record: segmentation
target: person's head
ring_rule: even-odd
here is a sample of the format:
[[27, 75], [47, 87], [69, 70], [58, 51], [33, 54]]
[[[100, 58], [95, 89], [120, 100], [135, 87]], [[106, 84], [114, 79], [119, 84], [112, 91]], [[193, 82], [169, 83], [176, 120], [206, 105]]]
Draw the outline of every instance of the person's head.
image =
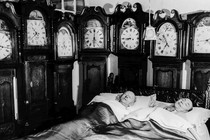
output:
[[135, 103], [136, 99], [136, 98], [135, 94], [131, 91], [128, 91], [124, 92], [121, 96], [120, 94], [119, 101], [119, 102], [125, 106], [125, 107], [129, 107], [133, 105]]
[[192, 101], [188, 98], [183, 98], [179, 99], [179, 100], [175, 102], [175, 107], [176, 111], [183, 112], [188, 112], [192, 110], [193, 109], [193, 105]]

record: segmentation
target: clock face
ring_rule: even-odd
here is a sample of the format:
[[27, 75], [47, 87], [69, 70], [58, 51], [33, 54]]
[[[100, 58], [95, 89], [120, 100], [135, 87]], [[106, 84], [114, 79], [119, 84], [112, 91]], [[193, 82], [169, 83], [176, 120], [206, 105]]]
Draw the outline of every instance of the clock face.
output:
[[57, 41], [57, 53], [58, 57], [65, 57], [72, 56], [73, 54], [73, 50], [72, 52], [73, 47], [73, 43], [72, 34], [70, 34], [69, 30], [65, 27], [61, 27], [58, 32]]
[[12, 43], [9, 32], [0, 32], [0, 60], [2, 60], [6, 58], [10, 58], [12, 54]]
[[47, 45], [47, 40], [46, 33], [45, 24], [44, 20], [27, 20], [27, 41], [28, 45], [35, 46], [42, 46]]
[[202, 18], [195, 29], [194, 42], [193, 53], [210, 53], [210, 17], [205, 17], [203, 18]]
[[177, 53], [177, 33], [175, 28], [174, 25], [168, 22], [167, 22], [163, 24], [162, 24], [159, 29], [157, 33], [157, 38], [155, 46], [154, 55], [156, 56], [160, 56], [175, 57]]
[[139, 43], [139, 32], [136, 28], [132, 27], [130, 27], [126, 28], [126, 29], [122, 31], [120, 39], [121, 43], [121, 46], [126, 49], [131, 50], [136, 49], [138, 47]]
[[86, 28], [86, 30], [84, 36], [84, 47], [85, 49], [92, 48], [104, 48], [104, 37], [103, 28], [99, 27], [90, 27]]

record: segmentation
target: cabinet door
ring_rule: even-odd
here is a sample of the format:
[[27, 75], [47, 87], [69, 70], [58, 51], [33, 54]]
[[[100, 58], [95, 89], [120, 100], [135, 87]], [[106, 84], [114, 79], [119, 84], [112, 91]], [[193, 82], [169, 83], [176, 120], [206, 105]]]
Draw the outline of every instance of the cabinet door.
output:
[[153, 64], [153, 71], [154, 75], [153, 76], [153, 80], [154, 86], [168, 88], [179, 88], [180, 73], [181, 65], [179, 64], [173, 64], [175, 65], [171, 64], [172, 65], [168, 64], [161, 64], [157, 63], [159, 64]]
[[89, 61], [83, 62], [84, 72], [84, 81], [83, 96], [82, 101], [84, 106], [85, 105], [91, 101], [94, 96], [99, 94], [101, 92], [105, 90], [105, 76], [106, 78], [105, 60], [92, 60], [94, 61]]
[[15, 118], [14, 109], [14, 96], [13, 83], [13, 79], [15, 70], [13, 69], [3, 69], [5, 70], [0, 70], [0, 137], [3, 137], [8, 136], [14, 134], [14, 122]]
[[208, 85], [207, 85], [210, 78], [210, 63], [208, 62], [192, 62], [192, 67], [191, 65], [192, 69], [191, 82], [191, 88], [193, 89], [202, 90], [202, 91], [206, 90]]
[[55, 113], [53, 114], [57, 117], [61, 118], [65, 120], [69, 120], [73, 118], [76, 113], [76, 109], [74, 106], [74, 104], [72, 96], [72, 65], [60, 65], [56, 67], [55, 84], [56, 84], [55, 89], [56, 87], [55, 92], [56, 90], [54, 97]]
[[116, 87], [114, 88], [119, 88], [133, 90], [139, 90], [140, 87], [142, 87], [146, 86], [146, 80], [147, 64], [146, 59], [142, 57], [130, 56], [131, 57], [124, 56], [120, 56], [119, 58], [118, 56], [118, 61], [119, 75], [120, 81], [119, 85], [116, 84], [115, 86], [119, 86], [121, 87]]
[[47, 62], [26, 62], [25, 65], [25, 71], [26, 97], [27, 113], [27, 118], [29, 122], [29, 125], [33, 123], [34, 124], [39, 124], [36, 122], [41, 122], [47, 119], [48, 111], [48, 106], [47, 87], [47, 71], [46, 73], [47, 66]]

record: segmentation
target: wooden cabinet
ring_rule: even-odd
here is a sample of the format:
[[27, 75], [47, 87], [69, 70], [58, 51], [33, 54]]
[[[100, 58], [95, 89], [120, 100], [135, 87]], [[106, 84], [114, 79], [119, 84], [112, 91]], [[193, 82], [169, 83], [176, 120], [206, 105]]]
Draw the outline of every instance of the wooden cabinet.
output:
[[13, 136], [15, 133], [15, 119], [14, 102], [14, 92], [13, 83], [13, 79], [15, 72], [15, 70], [13, 69], [3, 69], [5, 70], [0, 70], [0, 137], [2, 138], [6, 137], [5, 138]]
[[203, 90], [203, 91], [207, 89], [207, 84], [210, 78], [210, 63], [208, 62], [192, 62], [191, 65], [192, 72], [191, 77], [191, 89]]
[[120, 88], [134, 89], [136, 90], [140, 88], [138, 87], [142, 87], [146, 86], [146, 82], [147, 62], [145, 58], [141, 57], [122, 57], [122, 56], [118, 58], [119, 77], [120, 78], [119, 80], [120, 82], [118, 86], [120, 87], [114, 87], [119, 89]]
[[104, 8], [91, 6], [92, 7], [88, 7], [84, 8], [82, 13], [77, 17], [76, 22], [78, 26], [78, 49], [79, 59], [81, 62], [81, 70], [80, 75], [83, 75], [83, 82], [82, 105], [85, 105], [91, 101], [94, 96], [99, 94], [105, 90], [106, 84], [106, 71], [107, 57], [110, 52], [110, 48], [109, 44], [110, 40], [109, 31], [110, 33], [109, 22], [109, 16], [105, 13]]
[[82, 72], [83, 78], [83, 91], [82, 100], [82, 104], [85, 105], [91, 101], [93, 97], [97, 95], [101, 92], [105, 91], [106, 79], [106, 57], [83, 57], [82, 60], [83, 74]]
[[67, 66], [67, 64], [65, 65], [60, 65], [56, 66], [54, 75], [55, 79], [55, 83], [54, 108], [54, 114], [57, 119], [62, 119], [59, 121], [66, 121], [71, 119], [75, 117], [76, 111], [72, 97], [72, 73], [73, 65], [69, 64]]
[[182, 67], [181, 63], [165, 64], [167, 63], [153, 63], [153, 85], [158, 87], [171, 88], [179, 88], [180, 84], [180, 72]]
[[26, 126], [29, 126], [29, 129], [33, 129], [40, 125], [48, 119], [49, 110], [48, 101], [49, 103], [48, 93], [47, 88], [48, 90], [47, 82], [48, 84], [47, 73], [47, 62], [45, 61], [37, 61], [39, 62], [33, 61], [26, 61], [24, 66], [25, 68], [25, 82], [26, 98], [25, 102], [26, 106]]

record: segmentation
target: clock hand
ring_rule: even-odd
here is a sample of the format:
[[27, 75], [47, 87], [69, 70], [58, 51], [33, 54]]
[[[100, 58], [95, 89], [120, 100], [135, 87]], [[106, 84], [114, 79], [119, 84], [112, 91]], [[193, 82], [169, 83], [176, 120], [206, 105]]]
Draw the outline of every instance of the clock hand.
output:
[[0, 48], [4, 48], [11, 49], [11, 47], [8, 47], [0, 45]]
[[35, 33], [36, 36], [38, 34], [36, 30], [32, 27], [32, 28]]
[[166, 48], [167, 45], [168, 47], [168, 44], [164, 44], [166, 45], [164, 47], [161, 51], [162, 54]]
[[202, 40], [199, 40], [199, 42], [209, 42], [210, 38]]
[[170, 47], [169, 46], [169, 44], [165, 36], [166, 35], [163, 35], [164, 41], [165, 39], [166, 46]]
[[95, 29], [92, 31], [94, 32], [93, 37], [93, 47], [95, 47], [96, 41], [95, 33]]

